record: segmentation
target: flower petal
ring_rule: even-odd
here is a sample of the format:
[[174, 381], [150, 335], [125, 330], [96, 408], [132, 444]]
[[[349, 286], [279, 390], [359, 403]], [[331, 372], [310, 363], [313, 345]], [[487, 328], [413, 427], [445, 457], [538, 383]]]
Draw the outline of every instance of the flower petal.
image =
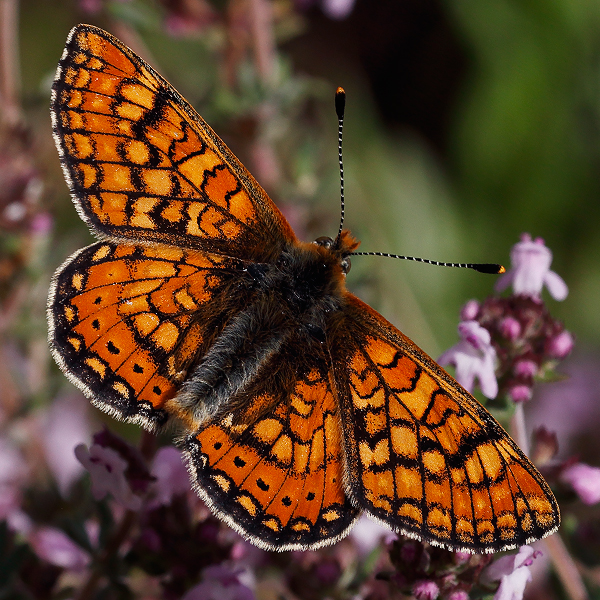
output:
[[549, 292], [554, 299], [558, 301], [563, 301], [567, 297], [568, 293], [568, 287], [564, 280], [556, 273], [553, 271], [548, 271], [544, 278], [544, 282]]
[[69, 537], [62, 531], [53, 527], [46, 526], [35, 530], [29, 537], [29, 541], [35, 552], [38, 556], [51, 564], [68, 569], [79, 571], [85, 568], [89, 564], [91, 559], [89, 555]]
[[583, 503], [590, 505], [600, 502], [600, 468], [591, 466], [584, 463], [578, 463], [568, 467], [562, 474], [560, 479], [571, 486], [580, 498]]

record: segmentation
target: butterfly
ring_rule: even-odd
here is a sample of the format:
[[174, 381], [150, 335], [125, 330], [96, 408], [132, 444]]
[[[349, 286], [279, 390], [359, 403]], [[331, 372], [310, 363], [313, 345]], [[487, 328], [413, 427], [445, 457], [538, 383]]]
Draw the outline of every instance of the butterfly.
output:
[[350, 255], [358, 244], [348, 231], [309, 244], [299, 241], [281, 212], [226, 145], [173, 87], [132, 51], [106, 31], [81, 24], [70, 32], [54, 81], [51, 105], [53, 131], [63, 169], [78, 214], [100, 240], [70, 256], [53, 277], [48, 302], [49, 339], [53, 357], [69, 379], [102, 411], [154, 431], [175, 420], [185, 432], [182, 444], [194, 488], [216, 515], [257, 546], [270, 550], [313, 549], [341, 540], [362, 512], [402, 534], [453, 550], [484, 553], [512, 548], [555, 532], [560, 519], [556, 501], [541, 475], [491, 415], [461, 386], [399, 330], [345, 288]]

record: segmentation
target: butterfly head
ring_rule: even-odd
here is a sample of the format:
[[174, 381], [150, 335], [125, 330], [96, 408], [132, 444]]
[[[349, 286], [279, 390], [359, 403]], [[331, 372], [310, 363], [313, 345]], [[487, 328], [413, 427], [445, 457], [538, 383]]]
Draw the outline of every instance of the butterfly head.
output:
[[348, 230], [343, 230], [335, 240], [327, 236], [321, 236], [314, 241], [314, 244], [323, 248], [338, 260], [343, 275], [345, 275], [350, 271], [351, 265], [350, 254], [359, 246], [360, 242], [353, 237]]
[[273, 266], [265, 265], [265, 271], [257, 276], [255, 266], [251, 267], [253, 279], [266, 289], [277, 290], [278, 295], [292, 308], [295, 314], [301, 314], [315, 310], [325, 312], [339, 305], [340, 298], [345, 294], [345, 276], [350, 268], [349, 256], [358, 243], [345, 230], [336, 240], [326, 237], [319, 238], [312, 243], [298, 243], [284, 248]]

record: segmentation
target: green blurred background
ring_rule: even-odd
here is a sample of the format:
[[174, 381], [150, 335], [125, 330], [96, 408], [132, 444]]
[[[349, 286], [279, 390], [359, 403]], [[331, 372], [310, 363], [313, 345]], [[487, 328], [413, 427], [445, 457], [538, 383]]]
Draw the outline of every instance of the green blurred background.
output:
[[[50, 86], [69, 29], [79, 21], [100, 25], [133, 47], [189, 99], [280, 205], [302, 238], [336, 234], [339, 217], [336, 119], [332, 103], [336, 86], [342, 85], [348, 94], [344, 137], [347, 225], [362, 242], [361, 249], [408, 254], [445, 261], [509, 263], [509, 249], [524, 231], [543, 238], [554, 253], [553, 269], [565, 279], [571, 291], [566, 301], [557, 304], [545, 294], [552, 312], [576, 335], [579, 347], [594, 352], [600, 345], [600, 202], [600, 4], [589, 0], [363, 0], [339, 5], [348, 12], [344, 18], [331, 18], [333, 3], [250, 0], [180, 1], [27, 0], [17, 5], [19, 16], [12, 33], [20, 61], [21, 104], [28, 156], [44, 184], [34, 211], [48, 211], [55, 220], [50, 242], [33, 262], [43, 291], [54, 269], [73, 251], [91, 240], [69, 199], [51, 137], [49, 110]], [[466, 300], [491, 294], [495, 278], [467, 271], [442, 269], [375, 257], [354, 258], [348, 286], [375, 307], [434, 357], [455, 342], [459, 310]], [[14, 227], [4, 234], [3, 253], [8, 256], [25, 229]], [[43, 292], [31, 298], [38, 331], [43, 327]], [[3, 35], [12, 29], [5, 19]]]

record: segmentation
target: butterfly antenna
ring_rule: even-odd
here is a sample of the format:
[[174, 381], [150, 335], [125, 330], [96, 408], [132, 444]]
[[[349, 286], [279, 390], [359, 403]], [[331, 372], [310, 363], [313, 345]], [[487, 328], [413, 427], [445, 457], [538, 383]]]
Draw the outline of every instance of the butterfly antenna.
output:
[[344, 174], [342, 152], [342, 142], [343, 126], [346, 94], [342, 87], [338, 87], [335, 96], [335, 107], [338, 120], [338, 153], [340, 177], [341, 216], [339, 229], [335, 244], [339, 242], [343, 227], [345, 212], [344, 185]]
[[352, 256], [379, 256], [398, 259], [407, 260], [445, 267], [468, 268], [482, 273], [493, 274], [501, 274], [505, 273], [505, 267], [499, 264], [477, 263], [452, 263], [442, 262], [416, 257], [399, 255], [380, 252], [354, 252], [349, 255]]
[[[505, 272], [505, 268], [499, 264], [475, 263], [452, 263], [442, 262], [416, 257], [398, 255], [380, 252], [353, 252], [349, 256], [379, 256], [420, 262], [437, 266], [461, 268], [468, 268], [482, 273], [495, 274], [501, 274]], [[343, 227], [345, 212], [344, 183], [344, 175], [342, 149], [343, 126], [345, 107], [346, 94], [342, 87], [338, 87], [335, 96], [335, 107], [338, 120], [338, 152], [340, 179], [340, 189], [341, 211], [340, 224], [335, 244], [339, 243]]]

